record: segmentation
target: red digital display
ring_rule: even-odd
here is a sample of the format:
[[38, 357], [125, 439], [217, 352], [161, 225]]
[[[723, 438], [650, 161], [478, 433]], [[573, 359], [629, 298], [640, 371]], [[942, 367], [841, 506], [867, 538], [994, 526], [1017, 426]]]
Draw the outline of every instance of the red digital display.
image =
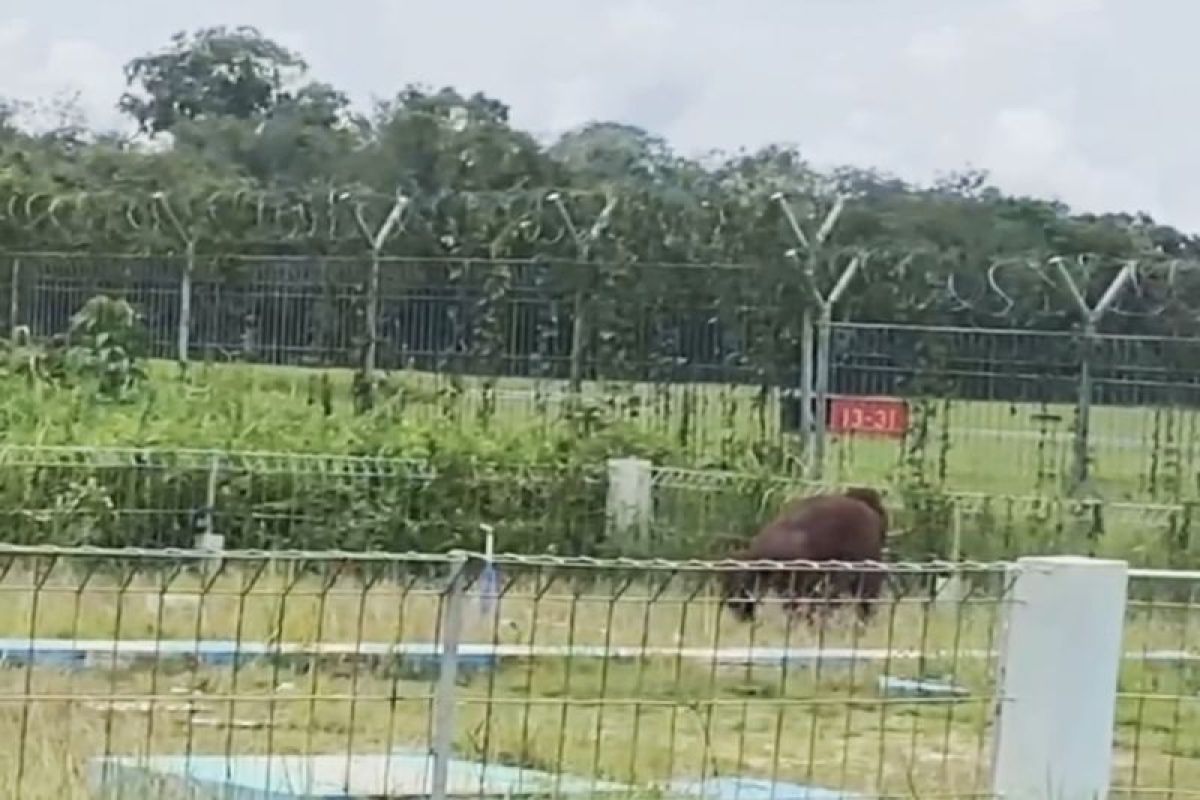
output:
[[905, 399], [890, 397], [835, 396], [830, 398], [828, 425], [831, 432], [841, 434], [870, 435], [891, 438], [904, 438], [909, 426], [909, 409]]

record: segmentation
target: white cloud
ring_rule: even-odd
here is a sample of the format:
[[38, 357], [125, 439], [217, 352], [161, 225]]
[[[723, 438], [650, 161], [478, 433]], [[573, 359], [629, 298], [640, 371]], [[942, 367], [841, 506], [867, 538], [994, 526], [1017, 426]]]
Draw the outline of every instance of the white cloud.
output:
[[[72, 37], [51, 40], [37, 36], [37, 31], [24, 19], [0, 21], [0, 94], [31, 102], [51, 102], [77, 95], [79, 109], [88, 124], [106, 127], [119, 124], [120, 120], [114, 106], [123, 86], [120, 60], [93, 41]], [[54, 124], [56, 120], [47, 118], [44, 110], [31, 124]]]
[[16, 18], [6, 21], [0, 20], [0, 54], [6, 49], [15, 48], [21, 45], [30, 34], [30, 24], [26, 19]]
[[124, 87], [120, 61], [111, 53], [87, 41], [76, 39], [66, 39], [52, 42], [45, 53], [43, 79], [47, 87], [56, 91], [80, 91], [81, 105], [91, 125], [112, 126], [121, 123], [115, 104]]
[[1014, 0], [1014, 4], [1021, 17], [1031, 23], [1039, 25], [1055, 25], [1079, 21], [1083, 17], [1101, 14], [1106, 6], [1104, 0]]
[[674, 24], [672, 17], [666, 12], [661, 4], [654, 4], [646, 0], [627, 0], [611, 6], [606, 13], [608, 28], [617, 38], [628, 41], [659, 41], [673, 30]]
[[544, 126], [551, 131], [557, 132], [577, 126], [591, 119], [595, 113], [596, 99], [601, 94], [594, 81], [584, 76], [577, 75], [554, 82], [550, 85], [547, 100], [548, 112], [544, 120]]
[[1027, 166], [1031, 170], [1041, 170], [1055, 159], [1068, 145], [1068, 135], [1063, 123], [1044, 109], [1032, 107], [1002, 109], [996, 114], [992, 132], [987, 148], [990, 158], [998, 163]]
[[302, 51], [320, 78], [333, 82], [359, 101], [392, 94], [408, 81], [485, 91], [512, 105], [514, 123], [540, 133], [560, 131], [590, 119], [616, 119], [653, 128], [688, 153], [792, 141], [818, 163], [859, 163], [920, 180], [970, 164], [990, 170], [1004, 189], [1060, 195], [1075, 207], [1097, 210], [1143, 207], [1162, 219], [1200, 229], [1200, 206], [1192, 187], [1200, 162], [1189, 133], [1200, 126], [1200, 108], [1177, 100], [1195, 95], [1197, 85], [1188, 59], [1200, 4], [1176, 3], [1168, 26], [1135, 4], [1101, 0], [934, 0], [813, 2], [766, 0], [740, 5], [721, 0], [507, 0], [503, 3], [451, 0], [436, 4], [397, 0], [257, 0], [252, 4], [210, 0], [204, 7], [151, 0], [123, 0], [121, 16], [84, 0], [3, 0], [7, 19], [0, 19], [0, 93], [31, 98], [77, 87], [89, 113], [103, 121], [122, 89], [121, 61], [164, 44], [170, 32], [218, 23], [248, 23]]
[[1032, 107], [1006, 108], [996, 114], [985, 151], [985, 162], [998, 180], [1012, 191], [1070, 202], [1075, 198], [1086, 197], [1102, 209], [1131, 211], [1161, 208], [1163, 197], [1152, 181], [1139, 179], [1134, 168], [1126, 163], [1103, 163], [1089, 157], [1078, 144], [1063, 122], [1044, 109]]
[[967, 52], [965, 38], [961, 30], [952, 25], [942, 25], [931, 29], [918, 31], [910, 38], [905, 50], [906, 56], [921, 65], [933, 68], [945, 68], [961, 60]]

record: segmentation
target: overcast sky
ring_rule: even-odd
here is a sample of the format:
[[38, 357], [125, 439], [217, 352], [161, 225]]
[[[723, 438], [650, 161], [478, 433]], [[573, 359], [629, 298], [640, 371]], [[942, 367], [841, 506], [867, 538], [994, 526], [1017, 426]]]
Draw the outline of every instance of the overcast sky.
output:
[[172, 32], [215, 24], [251, 24], [306, 55], [318, 77], [348, 90], [358, 104], [391, 94], [407, 81], [485, 91], [511, 104], [516, 124], [545, 135], [594, 119], [628, 120], [664, 135], [685, 153], [779, 142], [796, 144], [814, 163], [872, 165], [917, 181], [965, 165], [986, 168], [1005, 190], [1057, 197], [1082, 210], [1146, 210], [1165, 222], [1200, 232], [1200, 149], [1195, 142], [1200, 126], [1200, 72], [1191, 60], [1200, 10], [1195, 0], [592, 0], [55, 0], [0, 0], [0, 95], [29, 99], [77, 89], [93, 124], [114, 125], [125, 60], [163, 45]]

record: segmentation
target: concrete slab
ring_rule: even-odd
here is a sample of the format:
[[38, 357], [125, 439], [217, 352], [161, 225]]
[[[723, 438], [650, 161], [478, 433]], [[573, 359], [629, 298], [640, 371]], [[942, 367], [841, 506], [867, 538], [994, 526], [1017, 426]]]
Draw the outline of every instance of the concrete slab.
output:
[[[261, 800], [357, 798], [424, 798], [431, 792], [432, 757], [422, 752], [402, 751], [385, 754], [339, 755], [205, 756], [111, 757], [94, 760], [89, 768], [94, 795], [105, 800], [142, 798], [168, 792], [199, 800]], [[629, 786], [500, 765], [485, 765], [455, 758], [448, 767], [448, 794], [453, 797], [522, 797], [551, 795], [629, 795]]]
[[679, 781], [671, 784], [667, 790], [675, 795], [702, 797], [706, 800], [858, 800], [867, 796], [843, 791], [791, 783], [737, 776], [710, 779], [703, 781]]

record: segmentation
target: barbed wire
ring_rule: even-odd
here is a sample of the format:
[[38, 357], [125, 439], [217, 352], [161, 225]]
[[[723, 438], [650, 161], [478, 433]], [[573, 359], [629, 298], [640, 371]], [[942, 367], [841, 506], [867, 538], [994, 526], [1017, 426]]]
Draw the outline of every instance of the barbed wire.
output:
[[[730, 199], [726, 207], [705, 197], [652, 199], [644, 193], [620, 194], [610, 189], [443, 192], [413, 197], [352, 187], [329, 186], [320, 191], [265, 191], [241, 184], [214, 188], [164, 191], [119, 190], [21, 193], [0, 187], [0, 234], [23, 244], [92, 248], [99, 242], [142, 253], [203, 250], [207, 254], [230, 257], [239, 247], [268, 245], [327, 254], [348, 248], [361, 255], [416, 255], [434, 258], [544, 259], [575, 258], [601, 269], [663, 262], [655, 256], [671, 253], [712, 263], [770, 266], [781, 281], [796, 276], [819, 294], [829, 291], [852, 260], [860, 270], [846, 303], [899, 308], [913, 318], [941, 315], [997, 322], [1035, 320], [1061, 325], [1088, 317], [1079, 297], [1093, 309], [1120, 275], [1124, 283], [1103, 312], [1117, 319], [1169, 318], [1182, 323], [1200, 320], [1200, 270], [1195, 262], [1150, 254], [1135, 261], [1087, 254], [1064, 258], [1038, 255], [998, 257], [976, 265], [949, 251], [822, 244], [819, 270], [811, 275], [795, 270], [787, 257], [795, 248], [775, 194]], [[830, 216], [815, 239], [800, 238], [810, 248], [829, 238]], [[773, 219], [778, 228], [762, 227]]]
[[[1125, 260], [1085, 254], [1070, 258], [1000, 258], [985, 264], [978, 275], [957, 271], [924, 273], [929, 279], [926, 293], [912, 297], [912, 302], [922, 309], [937, 309], [950, 314], [1004, 320], [1019, 318], [1058, 322], [1073, 320], [1083, 321], [1093, 309], [1116, 318], [1142, 319], [1175, 315], [1190, 319], [1200, 318], [1200, 262], [1177, 259]], [[1119, 280], [1124, 282], [1115, 289], [1110, 303], [1102, 303], [1105, 295]], [[910, 269], [915, 257], [908, 255], [904, 267]], [[1088, 309], [1082, 309], [1075, 295], [1086, 302]], [[1128, 277], [1120, 277], [1127, 268]]]
[[[567, 190], [552, 192], [531, 190], [447, 192], [421, 198], [350, 188], [330, 188], [322, 193], [268, 192], [243, 186], [199, 192], [171, 191], [76, 191], [64, 194], [11, 192], [0, 203], [0, 221], [27, 231], [55, 230], [62, 233], [79, 232], [169, 236], [184, 240], [206, 238], [220, 241], [222, 232], [248, 233], [278, 241], [360, 241], [365, 231], [377, 232], [390, 210], [400, 202], [431, 215], [448, 214], [457, 209], [482, 214], [503, 209], [511, 218], [504, 221], [510, 234], [543, 241], [546, 225], [553, 223], [558, 212], [550, 213], [553, 198], [587, 202], [599, 193]], [[561, 224], [550, 240], [561, 238], [567, 227]]]

